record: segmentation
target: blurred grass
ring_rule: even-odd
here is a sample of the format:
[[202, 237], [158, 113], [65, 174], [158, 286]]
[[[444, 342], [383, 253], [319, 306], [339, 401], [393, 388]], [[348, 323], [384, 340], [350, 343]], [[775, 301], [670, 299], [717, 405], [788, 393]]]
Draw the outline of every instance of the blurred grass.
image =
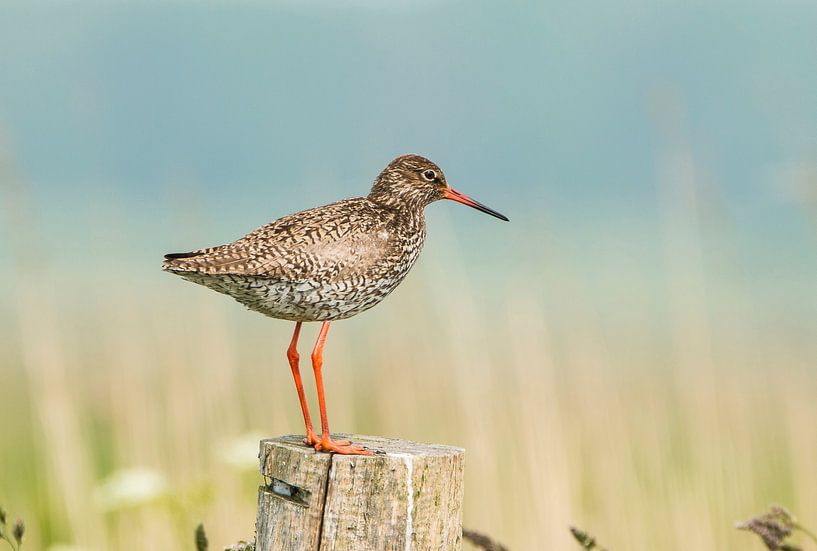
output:
[[[759, 546], [734, 530], [733, 522], [772, 501], [785, 503], [808, 524], [817, 518], [817, 389], [813, 344], [780, 330], [759, 330], [752, 313], [760, 306], [729, 268], [730, 233], [701, 219], [702, 183], [680, 137], [658, 161], [661, 219], [666, 251], [662, 274], [667, 308], [659, 313], [624, 311], [625, 328], [600, 314], [555, 248], [543, 237], [540, 272], [508, 271], [500, 301], [485, 300], [477, 279], [471, 276], [446, 218], [437, 216], [423, 261], [393, 297], [367, 315], [333, 325], [328, 342], [325, 373], [332, 429], [459, 445], [467, 448], [466, 522], [515, 549], [570, 549], [569, 524], [587, 527], [612, 549], [717, 549]], [[245, 312], [225, 298], [159, 273], [158, 262], [134, 275], [114, 263], [93, 267], [109, 274], [102, 286], [73, 288], [47, 260], [49, 246], [36, 231], [36, 205], [27, 205], [25, 190], [9, 156], [3, 159], [4, 240], [13, 258], [0, 365], [0, 501], [28, 520], [28, 548], [129, 549], [138, 540], [157, 550], [191, 548], [191, 531], [202, 520], [213, 544], [233, 542], [253, 534], [256, 486], [254, 442], [260, 437], [301, 431], [300, 413], [284, 354], [292, 326]], [[300, 345], [304, 359], [317, 329], [308, 325]], [[706, 248], [715, 241], [722, 245], [712, 261]], [[715, 316], [712, 304], [725, 304], [726, 316]]]
[[[334, 428], [461, 445], [468, 449], [466, 521], [517, 549], [569, 548], [565, 526], [577, 522], [590, 527], [613, 549], [683, 548], [678, 542], [694, 542], [694, 549], [734, 548], [742, 543], [731, 522], [768, 501], [788, 502], [805, 519], [817, 517], [815, 504], [817, 447], [815, 434], [817, 386], [806, 365], [775, 365], [773, 370], [749, 369], [719, 357], [714, 371], [687, 364], [671, 369], [619, 364], [613, 351], [598, 350], [595, 340], [576, 335], [569, 345], [582, 351], [574, 358], [555, 363], [547, 329], [532, 309], [513, 304], [494, 319], [490, 331], [477, 321], [490, 313], [462, 317], [456, 327], [419, 315], [418, 300], [406, 293], [392, 297], [389, 308], [413, 313], [360, 331], [353, 341], [343, 323], [335, 326], [327, 363], [331, 418]], [[219, 322], [221, 310], [234, 305], [144, 303], [119, 316], [101, 311], [95, 349], [61, 352], [72, 359], [64, 377], [45, 393], [17, 364], [5, 365], [3, 388], [2, 498], [29, 518], [31, 549], [79, 539], [90, 548], [125, 549], [128, 541], [151, 541], [152, 548], [169, 549], [188, 544], [191, 527], [203, 519], [214, 542], [229, 542], [252, 534], [255, 485], [253, 445], [245, 447], [246, 465], [224, 461], [233, 440], [252, 430], [277, 435], [300, 430], [299, 412], [283, 356], [288, 325], [271, 323], [245, 334]], [[138, 505], [100, 504], [92, 498], [102, 481], [121, 468], [144, 467], [167, 479], [170, 494]], [[59, 465], [67, 459], [63, 439], [54, 439], [54, 427], [43, 427], [54, 394], [60, 394], [65, 425], [78, 428], [70, 470]], [[69, 508], [80, 503], [84, 533]], [[74, 340], [69, 323], [61, 327], [65, 341]], [[41, 340], [29, 346], [56, 347], [55, 343]], [[773, 356], [773, 342], [757, 344]], [[414, 321], [409, 336], [402, 331], [406, 321]], [[493, 353], [510, 343], [508, 356]]]

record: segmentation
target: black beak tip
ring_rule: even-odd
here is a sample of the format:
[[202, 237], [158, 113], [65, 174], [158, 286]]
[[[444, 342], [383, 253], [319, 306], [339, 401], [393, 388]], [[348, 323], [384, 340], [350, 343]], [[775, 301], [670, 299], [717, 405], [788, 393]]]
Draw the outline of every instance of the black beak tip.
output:
[[506, 222], [509, 222], [509, 218], [502, 214], [494, 210], [484, 206], [480, 204], [477, 208], [482, 211], [494, 217]]
[[481, 211], [494, 217], [506, 222], [509, 222], [509, 219], [504, 215], [492, 209], [481, 204], [476, 204], [479, 206], [475, 206], [476, 209]]

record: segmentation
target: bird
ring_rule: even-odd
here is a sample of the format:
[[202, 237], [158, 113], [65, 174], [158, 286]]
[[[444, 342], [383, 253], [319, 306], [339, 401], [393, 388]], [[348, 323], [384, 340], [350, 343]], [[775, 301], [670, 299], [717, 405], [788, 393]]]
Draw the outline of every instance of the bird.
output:
[[[379, 173], [366, 197], [348, 199], [282, 217], [259, 228], [232, 243], [163, 256], [163, 270], [231, 297], [248, 308], [269, 317], [295, 322], [295, 328], [286, 354], [292, 373], [305, 424], [305, 444], [318, 451], [350, 455], [372, 455], [372, 451], [347, 441], [334, 440], [330, 432], [322, 376], [323, 350], [331, 322], [352, 317], [377, 305], [400, 284], [416, 261], [426, 239], [425, 207], [434, 202], [445, 199], [461, 203], [505, 221], [507, 217], [450, 187], [441, 168], [425, 157], [409, 154], [396, 157]], [[298, 340], [303, 322], [322, 322], [311, 356], [320, 412], [321, 436], [316, 435], [309, 413], [299, 366]]]

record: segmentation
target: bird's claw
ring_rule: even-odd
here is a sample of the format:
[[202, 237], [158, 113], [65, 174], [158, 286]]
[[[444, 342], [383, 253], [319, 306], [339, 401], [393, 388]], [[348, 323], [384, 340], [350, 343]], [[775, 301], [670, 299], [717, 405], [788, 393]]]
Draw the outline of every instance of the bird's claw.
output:
[[308, 431], [305, 438], [303, 442], [306, 446], [313, 447], [320, 442], [320, 438], [312, 431]]
[[332, 440], [330, 436], [321, 437], [321, 438], [311, 445], [316, 451], [321, 452], [335, 453], [343, 455], [365, 455], [369, 456], [375, 454], [370, 450], [366, 449], [365, 447], [354, 445], [349, 441], [338, 441]]

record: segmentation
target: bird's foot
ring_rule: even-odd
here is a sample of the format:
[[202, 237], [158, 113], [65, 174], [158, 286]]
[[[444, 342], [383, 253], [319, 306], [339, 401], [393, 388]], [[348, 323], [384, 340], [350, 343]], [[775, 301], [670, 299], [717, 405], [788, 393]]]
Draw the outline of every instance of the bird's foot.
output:
[[372, 451], [365, 448], [365, 447], [353, 445], [348, 441], [336, 441], [331, 439], [331, 436], [325, 434], [320, 440], [313, 444], [315, 451], [324, 452], [336, 453], [344, 455], [375, 455]]
[[306, 446], [313, 447], [319, 443], [320, 439], [314, 431], [310, 428], [306, 432], [306, 437], [303, 441]]
[[[314, 431], [308, 431], [306, 437], [303, 441], [306, 446], [313, 447], [319, 451], [324, 451], [318, 448], [321, 444], [321, 438], [317, 436]], [[333, 440], [332, 441], [330, 437], [330, 442], [338, 446], [348, 446], [352, 443], [347, 440]]]

